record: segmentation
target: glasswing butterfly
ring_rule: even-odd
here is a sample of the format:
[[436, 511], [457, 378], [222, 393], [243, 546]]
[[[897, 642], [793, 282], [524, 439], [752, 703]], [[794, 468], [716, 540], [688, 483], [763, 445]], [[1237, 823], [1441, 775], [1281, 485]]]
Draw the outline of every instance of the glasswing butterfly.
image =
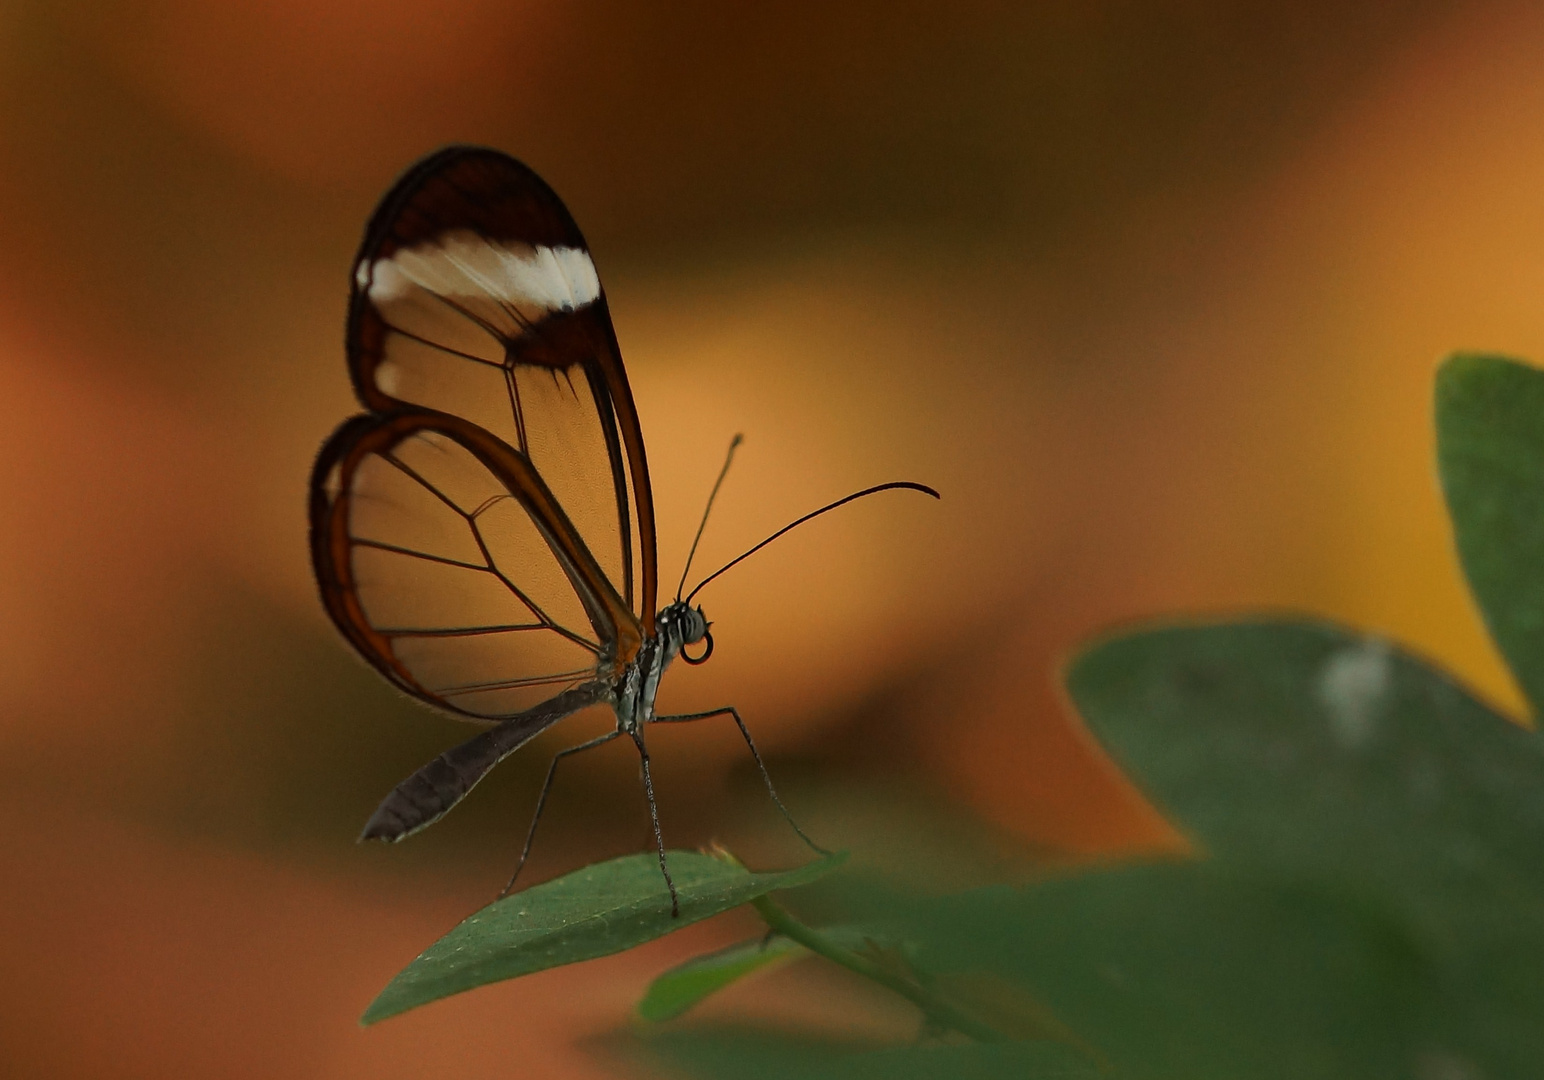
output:
[[[428, 763], [390, 792], [370, 819], [360, 839], [400, 840], [441, 818], [499, 761], [560, 720], [588, 706], [606, 704], [615, 712], [616, 729], [554, 756], [515, 875], [524, 864], [559, 759], [626, 735], [637, 747], [661, 871], [676, 906], [656, 809], [644, 732], [646, 724], [731, 716], [740, 728], [778, 809], [813, 848], [781, 804], [742, 719], [732, 707], [679, 716], [656, 716], [654, 704], [662, 672], [676, 656], [701, 664], [713, 650], [708, 620], [691, 596], [734, 561], [658, 611], [655, 520], [644, 442], [603, 291], [584, 239], [563, 203], [531, 169], [496, 150], [452, 146], [421, 160], [397, 181], [370, 219], [354, 268], [345, 337], [349, 371], [364, 412], [344, 422], [322, 447], [312, 472], [309, 500], [311, 553], [322, 600], [334, 623], [362, 657], [400, 690], [486, 730]], [[799, 519], [739, 557], [743, 558], [800, 523], [857, 497], [896, 486], [938, 493], [909, 481], [866, 489]]]

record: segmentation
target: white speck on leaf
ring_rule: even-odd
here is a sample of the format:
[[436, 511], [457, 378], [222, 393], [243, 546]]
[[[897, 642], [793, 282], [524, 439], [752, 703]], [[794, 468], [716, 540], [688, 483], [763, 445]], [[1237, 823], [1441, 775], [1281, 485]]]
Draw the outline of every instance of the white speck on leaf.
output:
[[1097, 973], [1106, 983], [1118, 989], [1126, 989], [1130, 981], [1124, 970], [1115, 964], [1111, 963], [1104, 963], [1097, 966]]
[[1415, 1075], [1416, 1080], [1483, 1080], [1483, 1074], [1477, 1065], [1465, 1058], [1451, 1052], [1439, 1050], [1426, 1053], [1420, 1056], [1416, 1062]]
[[1320, 672], [1317, 687], [1318, 696], [1328, 715], [1332, 737], [1345, 749], [1354, 750], [1364, 747], [1376, 736], [1378, 726], [1389, 704], [1392, 677], [1391, 649], [1385, 640], [1370, 637], [1357, 644], [1337, 651], [1326, 660]]

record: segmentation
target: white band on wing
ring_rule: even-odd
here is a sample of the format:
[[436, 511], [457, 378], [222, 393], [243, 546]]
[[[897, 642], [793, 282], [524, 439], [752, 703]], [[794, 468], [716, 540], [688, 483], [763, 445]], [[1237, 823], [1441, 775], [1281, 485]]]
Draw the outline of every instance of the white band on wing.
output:
[[399, 250], [393, 257], [359, 265], [356, 279], [378, 306], [406, 297], [415, 285], [446, 297], [490, 296], [513, 305], [550, 310], [574, 310], [593, 302], [600, 294], [599, 279], [588, 253], [579, 247], [506, 246], [469, 230], [451, 230], [413, 248]]

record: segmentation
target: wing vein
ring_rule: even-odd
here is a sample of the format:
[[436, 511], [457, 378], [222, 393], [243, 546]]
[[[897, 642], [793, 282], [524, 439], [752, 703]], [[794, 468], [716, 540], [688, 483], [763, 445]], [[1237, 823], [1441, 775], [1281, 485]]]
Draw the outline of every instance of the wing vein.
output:
[[[380, 456], [423, 487], [461, 517], [470, 520], [466, 512], [432, 483], [388, 451], [383, 451]], [[485, 559], [488, 554], [484, 551]]]
[[425, 288], [425, 291], [453, 310], [479, 327], [502, 346], [506, 344], [511, 336], [467, 307], [441, 294], [434, 290]]
[[468, 521], [475, 541], [493, 573], [542, 623], [545, 627], [580, 645], [593, 654], [599, 654], [598, 645], [582, 637], [573, 631], [556, 622], [498, 567], [483, 537], [477, 521], [475, 517], [469, 517]]
[[[517, 329], [523, 332], [529, 328], [531, 324], [519, 311], [516, 307], [501, 296], [496, 284], [467, 262], [447, 249], [441, 249], [444, 257], [487, 295], [511, 321]], [[510, 254], [502, 246], [485, 239], [484, 243], [497, 253]]]
[[529, 458], [529, 448], [526, 427], [514, 365], [507, 362], [504, 366], [505, 375], [520, 451]]
[[350, 543], [354, 546], [362, 546], [422, 559], [433, 562], [481, 572], [494, 572], [490, 566], [474, 564], [405, 547], [384, 542], [350, 536]]
[[545, 624], [535, 623], [533, 624], [515, 624], [488, 626], [445, 628], [400, 628], [380, 629], [376, 631], [385, 637], [416, 637], [427, 638], [450, 637], [467, 637], [528, 630], [550, 630]]
[[437, 692], [445, 696], [453, 696], [484, 691], [517, 689], [535, 686], [558, 684], [586, 679], [595, 674], [588, 670], [577, 670], [571, 672], [470, 684], [441, 688]]
[[498, 367], [504, 367], [503, 361], [491, 360], [453, 348], [397, 326], [383, 319], [382, 321], [388, 331], [417, 342], [428, 347], [456, 357], [487, 366]]

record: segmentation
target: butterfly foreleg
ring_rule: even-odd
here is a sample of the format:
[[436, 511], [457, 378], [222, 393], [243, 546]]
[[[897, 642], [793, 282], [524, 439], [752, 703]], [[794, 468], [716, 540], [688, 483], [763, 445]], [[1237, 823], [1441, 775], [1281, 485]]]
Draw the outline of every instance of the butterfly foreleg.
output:
[[546, 775], [517, 865], [500, 894], [500, 899], [512, 890], [532, 847], [534, 836], [553, 782], [558, 764], [565, 757], [600, 746], [618, 737], [623, 732], [617, 729], [580, 744], [565, 749], [554, 755]]
[[730, 706], [696, 713], [654, 716], [649, 721], [653, 723], [672, 723], [691, 722], [726, 715], [732, 716], [747, 745], [772, 800], [789, 825], [807, 846], [822, 856], [831, 854], [828, 850], [815, 843], [798, 825], [778, 795], [768, 772], [746, 725], [735, 707]]

